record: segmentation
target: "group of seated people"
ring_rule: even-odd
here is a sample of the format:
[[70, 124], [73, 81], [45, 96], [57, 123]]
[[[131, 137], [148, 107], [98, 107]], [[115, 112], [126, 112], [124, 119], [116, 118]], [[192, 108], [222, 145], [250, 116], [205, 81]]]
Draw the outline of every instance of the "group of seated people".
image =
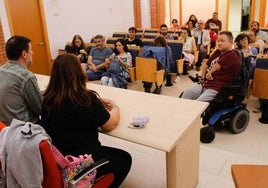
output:
[[[115, 87], [126, 88], [130, 78], [128, 71], [128, 68], [132, 67], [132, 57], [130, 52], [129, 54], [128, 46], [134, 46], [132, 45], [143, 47], [142, 39], [136, 37], [137, 29], [134, 27], [130, 27], [126, 39], [119, 39], [115, 41], [113, 50], [105, 46], [105, 38], [101, 35], [95, 36], [94, 41], [96, 46], [89, 51], [91, 52], [87, 52], [82, 48], [85, 48], [83, 40], [79, 35], [75, 35], [72, 42], [72, 48], [66, 48], [67, 52], [76, 54], [79, 58], [89, 80], [101, 80], [102, 85], [106, 85]], [[184, 61], [184, 69], [183, 74], [188, 74], [186, 69], [192, 69], [194, 64], [197, 71], [199, 71], [203, 61], [209, 54], [207, 46], [211, 44], [211, 39], [209, 31], [207, 28], [217, 26], [219, 31], [222, 27], [221, 22], [218, 18], [218, 13], [214, 12], [212, 18], [205, 23], [201, 20], [197, 20], [196, 15], [191, 15], [185, 26], [179, 27], [176, 19], [172, 19], [173, 26], [169, 29], [166, 24], [162, 24], [159, 29], [159, 33], [154, 40], [156, 46], [166, 47], [166, 56], [169, 61], [163, 66], [158, 66], [158, 69], [165, 69], [165, 78], [167, 83], [166, 86], [173, 86], [172, 82], [178, 82], [180, 77], [178, 72], [175, 80], [171, 81], [171, 75], [168, 73], [176, 73], [176, 65], [171, 51], [166, 42], [155, 42], [158, 40], [173, 40], [173, 36], [168, 32], [170, 29], [174, 29], [174, 31], [180, 31], [179, 41], [183, 43], [182, 57]], [[248, 44], [253, 43], [259, 46], [259, 53], [262, 53], [265, 42], [265, 34], [259, 28], [259, 23], [254, 20], [251, 24], [251, 30], [247, 36]], [[253, 52], [247, 54], [245, 47], [240, 40], [240, 35], [234, 40], [237, 47], [242, 49], [242, 50], [246, 56], [251, 55], [256, 57], [256, 51], [254, 47], [249, 47]], [[153, 84], [144, 82], [144, 88], [146, 92], [151, 92], [150, 89]], [[160, 94], [161, 92], [161, 87], [156, 87], [153, 93]], [[194, 52], [198, 50], [198, 60], [195, 62]], [[264, 40], [256, 39], [260, 32], [264, 39]], [[188, 24], [193, 22], [194, 27], [191, 28]], [[254, 67], [254, 59], [252, 67]], [[160, 36], [164, 39], [159, 39]]]

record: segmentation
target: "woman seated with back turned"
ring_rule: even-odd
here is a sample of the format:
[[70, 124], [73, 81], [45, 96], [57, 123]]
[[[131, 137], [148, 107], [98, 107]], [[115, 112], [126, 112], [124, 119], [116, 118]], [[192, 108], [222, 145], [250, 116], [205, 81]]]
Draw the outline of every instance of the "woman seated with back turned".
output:
[[[162, 47], [166, 48], [164, 50], [165, 61], [161, 63], [157, 57], [157, 70], [164, 69], [165, 71], [166, 85], [164, 86], [172, 86], [171, 75], [170, 73], [175, 71], [175, 63], [173, 57], [171, 48], [167, 45], [167, 42], [164, 36], [160, 35], [154, 39], [154, 45], [157, 47]], [[153, 83], [149, 82], [143, 82], [143, 86], [146, 92], [150, 93], [151, 92], [151, 88]], [[160, 86], [155, 85], [157, 86], [153, 92], [155, 94], [161, 94], [162, 90], [162, 85]], [[148, 47], [148, 51], [151, 51], [154, 53], [158, 53], [157, 51], [154, 52], [153, 51], [153, 49], [149, 49]]]
[[98, 138], [98, 130], [99, 128], [105, 131], [110, 131], [117, 127], [120, 117], [120, 110], [114, 101], [102, 98], [94, 91], [87, 88], [86, 84], [87, 80], [85, 73], [81, 68], [79, 60], [75, 55], [67, 53], [58, 56], [53, 63], [50, 80], [47, 88], [44, 92], [44, 99], [42, 107], [41, 120], [41, 124], [52, 139], [55, 146], [65, 155], [69, 154], [72, 155], [77, 156], [85, 154], [92, 154], [93, 159], [96, 161], [104, 158], [110, 161], [109, 163], [99, 168], [97, 172], [97, 178], [108, 173], [112, 173], [116, 176], [111, 187], [119, 187], [120, 185], [126, 177], [131, 167], [132, 159], [130, 154], [122, 150], [106, 146], [102, 146]]

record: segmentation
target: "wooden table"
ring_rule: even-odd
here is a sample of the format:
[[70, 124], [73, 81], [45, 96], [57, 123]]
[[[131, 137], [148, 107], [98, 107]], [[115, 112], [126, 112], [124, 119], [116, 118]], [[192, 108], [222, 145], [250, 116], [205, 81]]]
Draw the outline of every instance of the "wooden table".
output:
[[268, 187], [268, 165], [260, 165], [242, 164], [233, 164], [231, 167], [232, 176], [234, 181], [235, 187], [238, 188], [264, 188]]
[[[174, 188], [192, 188], [197, 184], [199, 171], [200, 118], [200, 114], [204, 111], [208, 104], [208, 103], [182, 99], [175, 97], [164, 96], [123, 89], [115, 88], [88, 83], [88, 88], [97, 91], [100, 96], [114, 100], [120, 108], [121, 116], [119, 126], [112, 131], [105, 134], [133, 143], [154, 149], [165, 154], [166, 162], [166, 176], [167, 182], [165, 187]], [[133, 118], [140, 115], [144, 115], [149, 116], [150, 119], [147, 125], [144, 129], [134, 129], [128, 128], [129, 123], [133, 120]], [[40, 89], [44, 90], [48, 82], [49, 77], [42, 75], [36, 75]], [[140, 187], [144, 187], [142, 183], [141, 183]]]

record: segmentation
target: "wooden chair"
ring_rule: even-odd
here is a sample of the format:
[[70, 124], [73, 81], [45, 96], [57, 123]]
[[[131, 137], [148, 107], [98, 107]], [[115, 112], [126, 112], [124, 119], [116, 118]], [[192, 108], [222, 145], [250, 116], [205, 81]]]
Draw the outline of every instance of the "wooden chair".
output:
[[178, 41], [179, 40], [167, 40], [167, 44], [168, 44], [172, 51], [173, 58], [176, 63], [177, 67], [177, 73], [182, 73], [183, 71], [183, 62], [184, 64], [182, 57], [182, 53], [183, 43]]
[[154, 39], [157, 35], [158, 37], [158, 33], [144, 33], [143, 38], [144, 39]]
[[144, 38], [142, 40], [144, 46], [154, 46], [154, 39]]
[[114, 32], [112, 36], [113, 37], [117, 38], [121, 38], [125, 39], [127, 35], [127, 33], [125, 32]]
[[256, 63], [256, 67], [254, 73], [253, 80], [253, 84], [252, 95], [261, 99], [262, 113], [260, 119], [259, 117], [259, 122], [263, 123], [268, 124], [268, 84], [267, 80], [268, 76], [268, 59], [266, 58], [257, 58]]
[[154, 58], [148, 58], [140, 57], [136, 57], [136, 79], [139, 80], [147, 82], [151, 82], [156, 83], [156, 86], [160, 86], [163, 84], [164, 78], [164, 70], [157, 70], [157, 60]]
[[108, 37], [106, 41], [106, 44], [114, 44], [115, 41], [119, 39], [115, 37]]
[[136, 34], [136, 38], [138, 38], [142, 40], [143, 38], [144, 33], [142, 32], [137, 32]]
[[263, 54], [268, 54], [268, 44], [265, 44], [264, 47]]
[[137, 29], [137, 33], [144, 33], [144, 29], [142, 28], [135, 28]]
[[62, 49], [58, 49], [58, 55], [65, 54], [66, 52], [66, 50]]
[[135, 69], [136, 65], [136, 57], [138, 57], [141, 53], [141, 47], [139, 46], [128, 46], [128, 48], [132, 56], [132, 66], [134, 67], [131, 67], [127, 70], [129, 70], [130, 77], [130, 81], [133, 82], [136, 80], [136, 73]]
[[258, 165], [240, 164], [235, 164], [231, 166], [231, 171], [233, 180], [236, 188], [263, 188], [268, 187], [268, 165]]
[[147, 33], [158, 33], [158, 29], [150, 28], [146, 28], [144, 31], [145, 35]]

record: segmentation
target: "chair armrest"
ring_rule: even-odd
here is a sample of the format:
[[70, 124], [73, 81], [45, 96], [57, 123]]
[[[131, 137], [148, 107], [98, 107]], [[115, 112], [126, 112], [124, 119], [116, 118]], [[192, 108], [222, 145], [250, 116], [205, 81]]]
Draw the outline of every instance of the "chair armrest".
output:
[[95, 162], [90, 166], [86, 168], [80, 173], [72, 179], [69, 183], [68, 187], [73, 188], [75, 188], [77, 183], [78, 183], [78, 181], [82, 179], [86, 176], [89, 174], [87, 173], [89, 173], [101, 166], [108, 163], [109, 161], [105, 159], [100, 159], [102, 160], [99, 160]]
[[176, 60], [177, 68], [177, 73], [183, 73], [183, 66], [184, 60], [182, 59], [178, 59], [180, 60]]
[[136, 71], [135, 67], [130, 67], [129, 69], [128, 67], [130, 78], [131, 83], [132, 82], [136, 81]]
[[164, 72], [165, 72], [162, 68], [161, 70], [155, 71], [156, 80], [156, 84], [157, 86], [161, 86], [163, 84], [164, 78]]

